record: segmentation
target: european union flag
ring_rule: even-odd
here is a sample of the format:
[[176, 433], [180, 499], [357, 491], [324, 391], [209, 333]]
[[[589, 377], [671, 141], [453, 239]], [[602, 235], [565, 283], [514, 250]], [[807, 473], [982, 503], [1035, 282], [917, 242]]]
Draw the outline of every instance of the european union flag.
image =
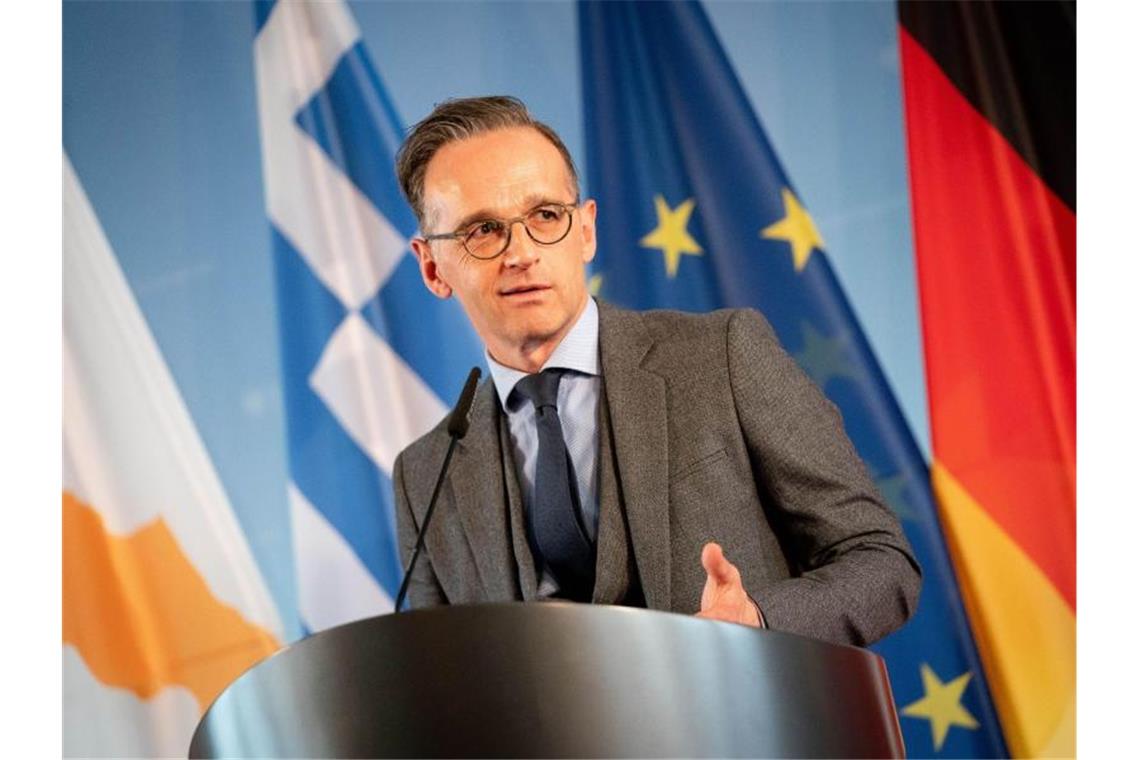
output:
[[908, 751], [914, 756], [1003, 756], [1007, 753], [936, 515], [928, 469], [826, 257], [823, 240], [802, 198], [783, 170], [699, 3], [586, 2], [579, 5], [589, 184], [599, 205], [598, 248], [594, 279], [603, 297], [632, 308], [663, 307], [697, 311], [726, 307], [754, 307], [764, 312], [785, 346], [842, 412], [848, 433], [901, 522], [923, 568], [925, 580], [918, 610], [910, 624], [873, 647], [886, 659]]

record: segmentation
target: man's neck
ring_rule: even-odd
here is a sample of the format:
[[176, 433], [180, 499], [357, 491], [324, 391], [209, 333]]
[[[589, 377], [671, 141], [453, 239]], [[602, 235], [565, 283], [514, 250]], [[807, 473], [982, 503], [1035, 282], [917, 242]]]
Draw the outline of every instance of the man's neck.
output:
[[576, 315], [565, 324], [559, 332], [545, 339], [524, 342], [523, 344], [508, 346], [505, 351], [498, 348], [492, 351], [488, 346], [488, 352], [494, 360], [507, 367], [531, 374], [540, 371], [549, 358], [582, 317], [590, 297], [586, 295], [577, 311]]

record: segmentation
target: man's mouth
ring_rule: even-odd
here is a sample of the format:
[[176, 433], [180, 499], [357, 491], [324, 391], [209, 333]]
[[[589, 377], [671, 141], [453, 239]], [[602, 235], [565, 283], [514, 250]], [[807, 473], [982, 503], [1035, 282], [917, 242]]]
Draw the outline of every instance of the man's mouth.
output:
[[541, 284], [527, 284], [525, 285], [519, 285], [501, 290], [500, 294], [506, 296], [519, 296], [531, 293], [535, 293], [550, 289], [550, 286]]

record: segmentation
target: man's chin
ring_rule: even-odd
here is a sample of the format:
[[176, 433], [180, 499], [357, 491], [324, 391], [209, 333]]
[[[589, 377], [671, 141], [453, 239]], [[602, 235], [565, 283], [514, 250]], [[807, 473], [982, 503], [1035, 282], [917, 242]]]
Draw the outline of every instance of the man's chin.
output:
[[534, 318], [512, 320], [514, 324], [511, 333], [510, 342], [517, 346], [538, 346], [560, 337], [564, 321], [553, 316], [536, 314]]

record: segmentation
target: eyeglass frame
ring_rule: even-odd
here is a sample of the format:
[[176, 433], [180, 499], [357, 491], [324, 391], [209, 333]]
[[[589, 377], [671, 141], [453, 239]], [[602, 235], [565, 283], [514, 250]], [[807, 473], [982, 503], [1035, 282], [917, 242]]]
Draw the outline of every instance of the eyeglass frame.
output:
[[[513, 236], [513, 228], [515, 224], [521, 222], [529, 238], [537, 244], [545, 246], [555, 245], [565, 240], [573, 227], [573, 213], [583, 203], [578, 199], [571, 203], [555, 202], [539, 203], [523, 214], [509, 219], [499, 219], [492, 217], [471, 222], [465, 229], [452, 232], [421, 236], [420, 239], [428, 243], [438, 240], [458, 240], [466, 253], [476, 259], [483, 261], [491, 261], [504, 254], [510, 246]], [[537, 240], [525, 221], [530, 214], [543, 207], [559, 206], [570, 215], [565, 231], [557, 240], [546, 242]], [[466, 240], [475, 226], [490, 221], [502, 223], [507, 231], [506, 240], [501, 250], [489, 257], [480, 256], [472, 252], [466, 245]]]

